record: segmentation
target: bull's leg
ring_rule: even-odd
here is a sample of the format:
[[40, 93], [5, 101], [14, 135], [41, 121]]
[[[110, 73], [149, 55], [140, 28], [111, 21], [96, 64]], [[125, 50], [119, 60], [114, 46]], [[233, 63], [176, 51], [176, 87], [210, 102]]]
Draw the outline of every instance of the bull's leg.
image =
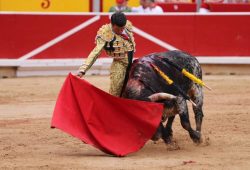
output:
[[200, 132], [193, 130], [190, 123], [188, 109], [186, 101], [184, 99], [180, 99], [179, 101], [178, 99], [178, 110], [181, 122], [182, 127], [189, 132], [189, 134], [191, 138], [195, 143], [199, 143], [200, 142], [200, 138], [201, 138]]
[[173, 133], [172, 128], [172, 124], [174, 120], [175, 116], [171, 116], [170, 118], [169, 116], [165, 129], [164, 127], [163, 135], [162, 137], [165, 142], [166, 143], [168, 144], [172, 142]]
[[162, 138], [164, 127], [162, 123], [160, 123], [158, 128], [157, 129], [155, 133], [151, 139], [151, 140], [156, 141], [157, 141], [161, 138]]
[[203, 116], [202, 103], [201, 105], [197, 105], [197, 107], [194, 107], [193, 105], [193, 110], [195, 114], [196, 128], [197, 131], [201, 132], [201, 129], [203, 117], [204, 115]]
[[196, 129], [196, 130], [200, 132], [201, 130], [202, 123], [203, 117], [203, 115], [204, 117], [202, 108], [203, 106], [203, 96], [202, 87], [196, 84], [195, 83], [189, 91], [189, 95], [191, 98], [196, 104], [196, 106], [193, 106], [193, 110], [195, 115]]
[[193, 105], [193, 110], [195, 115], [196, 129], [196, 130], [200, 132], [201, 130], [202, 120], [204, 115], [203, 114], [202, 105], [203, 107], [203, 94], [201, 88], [202, 87], [197, 88], [201, 90], [197, 90], [197, 94], [196, 94], [194, 99], [193, 100], [196, 104], [198, 106], [194, 107]]

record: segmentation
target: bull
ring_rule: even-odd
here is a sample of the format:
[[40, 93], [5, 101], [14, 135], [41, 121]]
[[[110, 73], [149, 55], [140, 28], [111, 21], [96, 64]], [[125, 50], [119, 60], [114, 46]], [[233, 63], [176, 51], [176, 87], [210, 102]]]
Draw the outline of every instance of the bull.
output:
[[[192, 140], [196, 143], [201, 143], [201, 129], [203, 117], [203, 112], [202, 108], [203, 104], [203, 94], [202, 87], [186, 77], [178, 70], [171, 65], [169, 61], [185, 69], [200, 79], [202, 79], [202, 70], [198, 60], [194, 57], [184, 52], [175, 50], [173, 51], [158, 53], [154, 53], [143, 57], [134, 61], [131, 67], [127, 84], [122, 93], [122, 97], [131, 99], [164, 103], [164, 109], [163, 118], [155, 134], [152, 138], [152, 140], [157, 140], [161, 138], [167, 143], [171, 143], [173, 135], [172, 124], [177, 113], [179, 115], [182, 127], [188, 132]], [[174, 87], [179, 87], [182, 91], [187, 94], [196, 105], [195, 107], [193, 104], [193, 109], [195, 116], [196, 130], [192, 129], [190, 122], [187, 102], [182, 93]], [[152, 66], [152, 64], [156, 66], [170, 78], [175, 84], [175, 86], [167, 84], [165, 80], [158, 74]], [[165, 125], [164, 121], [167, 121]]]

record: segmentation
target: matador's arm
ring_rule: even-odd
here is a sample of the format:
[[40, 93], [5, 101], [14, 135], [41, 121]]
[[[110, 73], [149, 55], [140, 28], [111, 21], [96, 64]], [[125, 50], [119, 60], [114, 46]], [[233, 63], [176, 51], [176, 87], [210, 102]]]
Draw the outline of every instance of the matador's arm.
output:
[[91, 52], [87, 58], [84, 64], [80, 66], [79, 70], [77, 71], [82, 73], [84, 74], [89, 70], [96, 60], [100, 54], [105, 44], [105, 41], [99, 37], [97, 37], [96, 42], [96, 46]]

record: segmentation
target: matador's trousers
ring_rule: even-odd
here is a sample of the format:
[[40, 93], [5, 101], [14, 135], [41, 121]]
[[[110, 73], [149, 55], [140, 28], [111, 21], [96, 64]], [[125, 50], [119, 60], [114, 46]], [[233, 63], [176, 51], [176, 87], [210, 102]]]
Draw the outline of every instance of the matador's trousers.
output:
[[126, 71], [128, 64], [127, 58], [123, 58], [125, 59], [118, 60], [114, 60], [111, 66], [110, 73], [110, 86], [109, 93], [112, 95], [119, 97], [122, 91], [122, 89], [126, 73]]

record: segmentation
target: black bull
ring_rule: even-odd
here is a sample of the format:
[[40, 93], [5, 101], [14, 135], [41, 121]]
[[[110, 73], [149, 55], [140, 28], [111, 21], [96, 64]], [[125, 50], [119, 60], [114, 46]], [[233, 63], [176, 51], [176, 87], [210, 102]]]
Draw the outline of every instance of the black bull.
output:
[[[176, 114], [179, 114], [181, 122], [182, 127], [187, 130], [192, 140], [198, 144], [201, 140], [201, 128], [203, 116], [203, 112], [202, 108], [203, 104], [203, 96], [202, 87], [189, 79], [183, 75], [180, 71], [176, 69], [163, 59], [166, 58], [181, 67], [185, 69], [199, 78], [202, 79], [202, 71], [199, 63], [196, 58], [190, 55], [180, 51], [169, 51], [171, 52], [156, 53], [146, 56], [134, 61], [131, 67], [127, 84], [122, 94], [122, 97], [132, 99], [148, 101], [153, 101], [148, 97], [154, 94], [162, 92], [170, 94], [177, 96], [175, 100], [160, 100], [156, 102], [163, 102], [165, 107], [164, 111], [166, 112], [165, 114], [168, 118], [166, 125], [164, 126], [162, 121], [159, 126], [156, 133], [152, 139], [155, 140], [159, 139], [161, 137], [166, 143], [170, 143], [173, 135], [172, 124]], [[195, 103], [198, 106], [193, 106], [193, 110], [195, 115], [196, 129], [197, 130], [193, 130], [190, 124], [189, 117], [187, 102], [178, 91], [171, 85], [167, 84], [165, 80], [155, 71], [151, 64], [153, 64], [160, 68], [167, 76], [174, 81], [175, 85], [179, 86]]]

